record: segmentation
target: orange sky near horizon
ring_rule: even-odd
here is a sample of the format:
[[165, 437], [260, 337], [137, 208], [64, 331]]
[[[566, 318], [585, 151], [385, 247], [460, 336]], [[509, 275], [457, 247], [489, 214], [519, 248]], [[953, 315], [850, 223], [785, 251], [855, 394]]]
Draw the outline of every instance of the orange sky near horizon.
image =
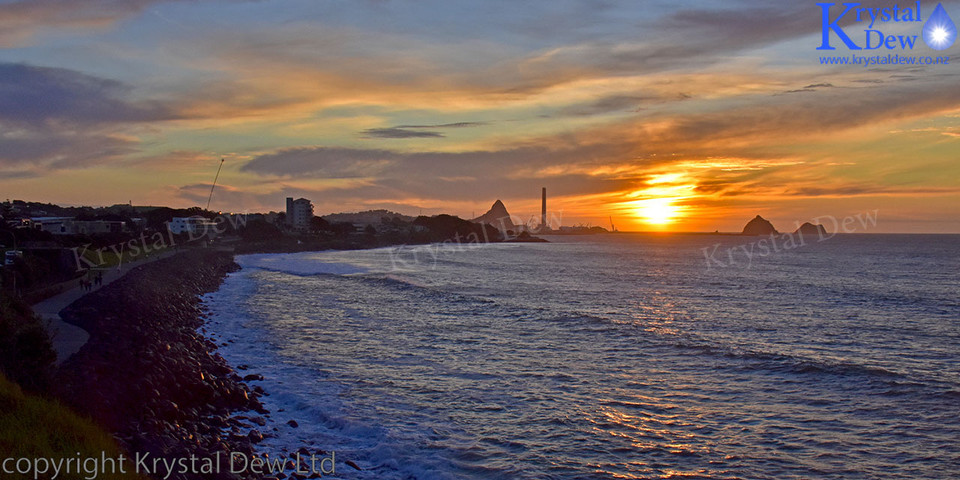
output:
[[[768, 2], [610, 2], [601, 6], [582, 1], [531, 2], [499, 9], [470, 2], [358, 2], [337, 5], [299, 0], [173, 2], [144, 0], [119, 6], [92, 0], [71, 3], [14, 1], [0, 4], [0, 186], [4, 198], [74, 205], [204, 205], [220, 158], [226, 159], [210, 209], [238, 212], [281, 210], [286, 196], [311, 198], [318, 214], [383, 208], [409, 215], [448, 213], [466, 218], [484, 213], [497, 198], [520, 220], [539, 219], [541, 186], [548, 188], [550, 214], [565, 225], [615, 225], [621, 231], [738, 231], [758, 213], [786, 232], [805, 221], [838, 219], [876, 210], [879, 224], [864, 233], [905, 232], [960, 233], [960, 94], [957, 65], [822, 66], [820, 11], [815, 5], [770, 6]], [[910, 55], [951, 55], [960, 45], [938, 52], [920, 44]], [[910, 33], [913, 24], [883, 25], [892, 33]], [[866, 26], [850, 21], [843, 28], [859, 33]], [[944, 2], [944, 9], [960, 13], [959, 2]]]

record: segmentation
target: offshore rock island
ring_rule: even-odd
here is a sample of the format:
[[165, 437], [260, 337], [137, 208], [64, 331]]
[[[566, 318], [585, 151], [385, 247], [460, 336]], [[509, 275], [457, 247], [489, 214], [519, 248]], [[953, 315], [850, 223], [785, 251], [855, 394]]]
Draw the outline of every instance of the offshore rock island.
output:
[[758, 215], [748, 222], [742, 230], [742, 235], [764, 235], [777, 234], [779, 233], [770, 222]]
[[818, 235], [824, 238], [827, 234], [826, 228], [821, 224], [817, 224], [815, 225], [809, 222], [805, 222], [793, 233], [798, 233], [802, 235]]
[[[742, 230], [741, 235], [756, 236], [779, 235], [780, 233], [773, 225], [772, 223], [761, 216], [757, 215], [746, 224]], [[792, 233], [794, 234], [805, 235], [809, 236], [816, 235], [820, 238], [824, 238], [828, 236], [826, 228], [821, 224], [814, 224], [810, 222], [805, 222]]]

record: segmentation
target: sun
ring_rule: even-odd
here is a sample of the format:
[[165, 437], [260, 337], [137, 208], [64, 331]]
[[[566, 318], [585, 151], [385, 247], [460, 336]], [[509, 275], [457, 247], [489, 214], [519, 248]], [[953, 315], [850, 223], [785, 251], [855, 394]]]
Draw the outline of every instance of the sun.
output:
[[686, 172], [660, 172], [651, 174], [643, 183], [642, 188], [636, 190], [624, 192], [624, 196], [628, 200], [619, 204], [617, 209], [626, 214], [631, 215], [641, 223], [658, 230], [670, 229], [672, 224], [683, 219], [689, 212], [691, 206], [688, 199], [696, 198], [696, 181]]
[[643, 200], [636, 202], [636, 214], [646, 223], [654, 225], [664, 225], [672, 222], [679, 215], [679, 207], [673, 204], [674, 198], [654, 198]]

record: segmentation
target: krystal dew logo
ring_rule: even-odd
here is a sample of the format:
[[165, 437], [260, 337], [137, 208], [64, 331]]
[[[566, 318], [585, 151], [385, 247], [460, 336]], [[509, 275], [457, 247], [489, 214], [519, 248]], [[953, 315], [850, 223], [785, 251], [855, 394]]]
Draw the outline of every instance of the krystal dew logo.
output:
[[[892, 7], [861, 7], [862, 3], [841, 3], [842, 9], [834, 9], [837, 3], [817, 3], [822, 12], [822, 43], [816, 50], [837, 50], [831, 43], [831, 34], [835, 35], [849, 50], [875, 50], [883, 48], [887, 50], [913, 50], [917, 43], [918, 37], [922, 36], [924, 43], [932, 49], [940, 51], [951, 47], [956, 40], [957, 28], [941, 4], [937, 4], [927, 20], [923, 20], [920, 2], [916, 1], [915, 6], [901, 7], [895, 3]], [[923, 23], [919, 35], [887, 35], [881, 28], [890, 23]], [[870, 22], [862, 37], [846, 30], [839, 23], [843, 21]], [[832, 18], [831, 13], [835, 10], [840, 10], [840, 14]]]

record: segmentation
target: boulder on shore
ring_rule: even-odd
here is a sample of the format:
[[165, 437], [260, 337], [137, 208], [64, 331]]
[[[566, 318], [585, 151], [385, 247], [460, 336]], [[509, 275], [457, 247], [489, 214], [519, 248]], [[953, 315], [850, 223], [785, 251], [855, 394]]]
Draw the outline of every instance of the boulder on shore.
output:
[[[138, 266], [124, 277], [78, 299], [60, 313], [64, 321], [84, 328], [90, 335], [88, 342], [75, 354], [62, 364], [56, 374], [55, 395], [75, 411], [91, 418], [114, 435], [123, 450], [173, 462], [186, 458], [210, 458], [219, 452], [240, 452], [249, 457], [263, 436], [257, 429], [243, 435], [241, 419], [231, 416], [239, 412], [267, 413], [255, 393], [217, 352], [217, 345], [198, 330], [205, 324], [205, 314], [199, 296], [217, 290], [226, 275], [240, 267], [233, 262], [232, 254], [209, 249], [185, 249], [176, 255]], [[263, 478], [254, 471], [214, 475], [174, 471], [171, 480], [231, 480]], [[266, 422], [257, 416], [252, 422], [261, 428]]]
[[758, 215], [756, 217], [747, 223], [742, 232], [742, 235], [764, 235], [777, 234], [779, 233], [770, 222]]

